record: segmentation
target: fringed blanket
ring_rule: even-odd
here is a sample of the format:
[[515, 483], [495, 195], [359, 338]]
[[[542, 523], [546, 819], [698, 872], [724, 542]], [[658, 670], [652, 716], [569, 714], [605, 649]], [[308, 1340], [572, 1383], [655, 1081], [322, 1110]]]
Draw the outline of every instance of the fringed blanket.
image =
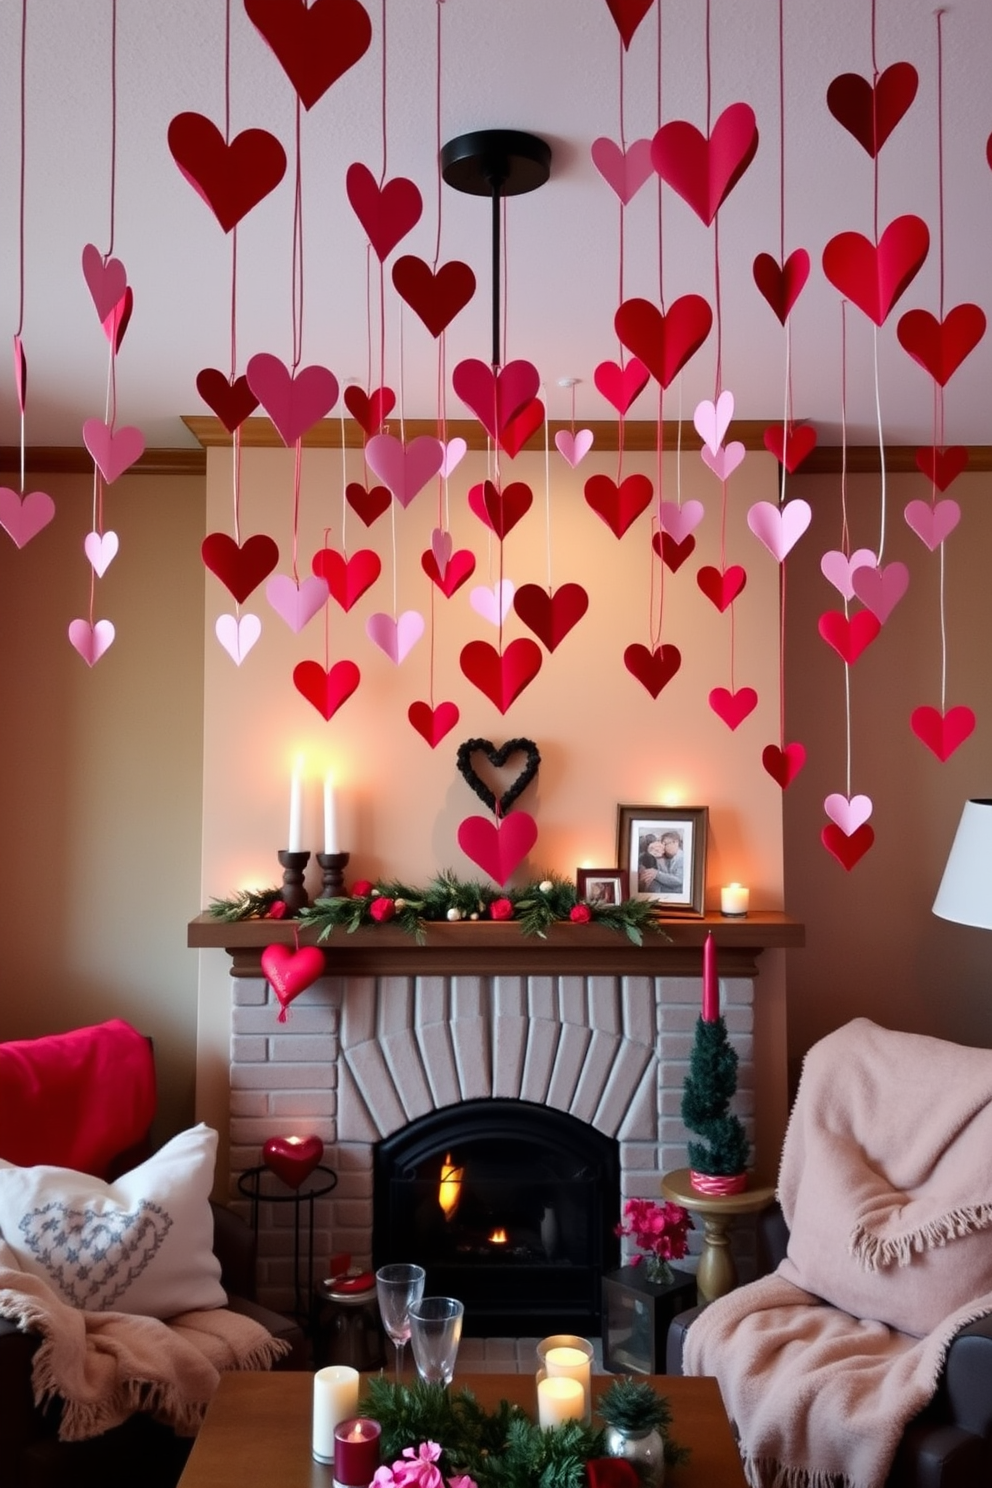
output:
[[258, 1322], [224, 1308], [186, 1313], [166, 1321], [112, 1312], [88, 1313], [63, 1304], [41, 1278], [0, 1266], [0, 1315], [43, 1337], [33, 1361], [33, 1393], [39, 1406], [56, 1396], [63, 1404], [59, 1436], [66, 1441], [86, 1439], [121, 1423], [136, 1411], [145, 1411], [183, 1435], [194, 1435], [224, 1370], [267, 1369], [289, 1349], [285, 1341], [276, 1340]]
[[860, 1018], [820, 1042], [807, 1055], [783, 1150], [778, 1194], [790, 1231], [789, 1254], [776, 1273], [710, 1304], [686, 1334], [685, 1373], [715, 1375], [739, 1439], [749, 1481], [756, 1488], [881, 1488], [905, 1426], [933, 1396], [948, 1345], [960, 1327], [992, 1309], [992, 1053], [919, 1036], [890, 1032]]

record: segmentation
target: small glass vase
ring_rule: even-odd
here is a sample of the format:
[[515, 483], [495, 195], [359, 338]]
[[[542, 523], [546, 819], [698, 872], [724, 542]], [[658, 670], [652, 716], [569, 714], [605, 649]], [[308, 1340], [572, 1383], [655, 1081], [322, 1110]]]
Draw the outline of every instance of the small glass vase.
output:
[[606, 1431], [606, 1449], [610, 1456], [630, 1462], [645, 1488], [661, 1488], [665, 1474], [664, 1440], [658, 1429], [628, 1430], [610, 1425]]
[[644, 1276], [653, 1284], [658, 1285], [670, 1285], [675, 1279], [673, 1269], [667, 1260], [653, 1253], [645, 1253], [643, 1263]]

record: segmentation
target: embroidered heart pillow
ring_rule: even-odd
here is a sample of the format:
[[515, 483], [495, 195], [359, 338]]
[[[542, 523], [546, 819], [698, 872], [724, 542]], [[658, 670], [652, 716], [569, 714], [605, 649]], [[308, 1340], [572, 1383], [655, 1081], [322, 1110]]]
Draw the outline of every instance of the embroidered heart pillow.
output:
[[14, 1253], [4, 1261], [42, 1278], [67, 1304], [92, 1312], [111, 1310], [166, 1319], [183, 1312], [225, 1306], [227, 1298], [220, 1282], [220, 1266], [213, 1254], [213, 1217], [209, 1202], [217, 1148], [217, 1133], [202, 1124], [172, 1139], [150, 1159], [110, 1184], [72, 1170], [41, 1165], [21, 1168], [0, 1160], [0, 1250]]

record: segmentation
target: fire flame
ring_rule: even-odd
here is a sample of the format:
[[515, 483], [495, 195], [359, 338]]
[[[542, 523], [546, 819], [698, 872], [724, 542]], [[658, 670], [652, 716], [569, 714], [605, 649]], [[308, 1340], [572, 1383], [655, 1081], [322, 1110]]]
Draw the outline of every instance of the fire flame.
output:
[[488, 1243], [498, 1245], [505, 1245], [507, 1242], [507, 1235], [504, 1228], [500, 1227], [494, 1230], [488, 1238]]
[[439, 1204], [444, 1214], [446, 1222], [452, 1219], [459, 1205], [464, 1174], [464, 1167], [453, 1167], [451, 1154], [447, 1153], [442, 1166], [438, 1197]]

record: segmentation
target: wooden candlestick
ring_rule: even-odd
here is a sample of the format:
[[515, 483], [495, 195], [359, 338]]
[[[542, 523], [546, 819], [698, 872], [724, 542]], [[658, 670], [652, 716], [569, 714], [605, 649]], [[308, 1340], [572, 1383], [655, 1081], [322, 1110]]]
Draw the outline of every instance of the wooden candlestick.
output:
[[344, 870], [349, 860], [349, 853], [317, 853], [315, 858], [323, 871], [323, 883], [320, 898], [325, 899], [340, 897], [344, 887]]
[[296, 915], [310, 903], [304, 884], [304, 871], [311, 854], [307, 851], [292, 852], [288, 850], [279, 850], [278, 859], [284, 870], [281, 897], [286, 904], [291, 915]]

